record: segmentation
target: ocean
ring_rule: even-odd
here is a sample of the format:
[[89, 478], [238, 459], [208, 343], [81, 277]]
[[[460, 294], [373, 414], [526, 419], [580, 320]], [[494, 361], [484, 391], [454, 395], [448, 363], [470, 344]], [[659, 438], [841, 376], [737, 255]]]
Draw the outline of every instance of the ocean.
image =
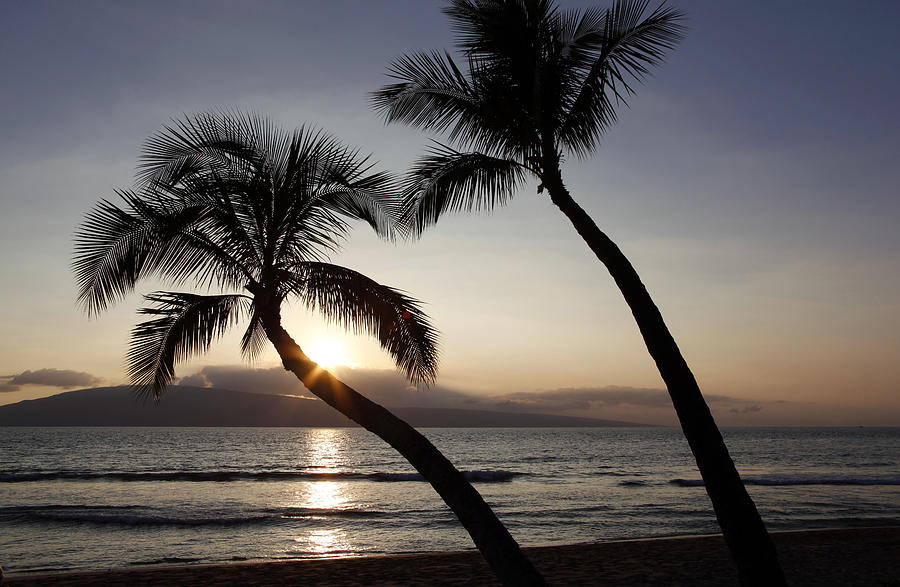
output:
[[[212, 563], [473, 549], [471, 540], [434, 491], [397, 454], [371, 434], [359, 428], [34, 428], [0, 427], [0, 563], [8, 573], [125, 568], [136, 565]], [[692, 457], [679, 428], [434, 428], [422, 430], [469, 477], [521, 545], [529, 546], [718, 532], [717, 525]], [[733, 428], [722, 432], [751, 494], [770, 530], [900, 525], [900, 428]]]

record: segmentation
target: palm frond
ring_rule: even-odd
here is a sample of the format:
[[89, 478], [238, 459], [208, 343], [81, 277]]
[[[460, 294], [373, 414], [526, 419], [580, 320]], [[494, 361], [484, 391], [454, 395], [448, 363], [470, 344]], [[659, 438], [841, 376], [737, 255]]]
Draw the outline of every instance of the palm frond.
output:
[[[288, 261], [303, 257], [300, 253], [309, 249], [308, 244], [314, 244], [324, 250], [336, 250], [349, 228], [348, 219], [365, 221], [383, 238], [393, 238], [396, 213], [391, 212], [397, 198], [390, 173], [372, 171], [375, 166], [370, 156], [361, 155], [359, 150], [342, 145], [330, 135], [321, 131], [296, 134], [292, 142], [289, 162], [285, 169], [284, 180], [276, 186], [273, 219], [273, 226], [279, 240], [275, 257], [281, 262], [285, 260], [283, 253], [293, 255]], [[306, 254], [304, 258], [318, 258], [313, 254]]]
[[[265, 218], [271, 209], [272, 171], [276, 166], [269, 151], [277, 151], [283, 147], [287, 135], [273, 127], [266, 119], [255, 115], [221, 111], [200, 114], [174, 121], [146, 142], [143, 149], [138, 174], [139, 183], [147, 197], [160, 197], [161, 193], [177, 200], [202, 201], [210, 206], [216, 219], [216, 230], [211, 230], [211, 237], [226, 235], [230, 238], [230, 247], [245, 263], [260, 262], [266, 236]], [[273, 136], [264, 136], [269, 131]]]
[[443, 11], [451, 20], [453, 29], [457, 34], [457, 46], [468, 54], [488, 59], [503, 59], [513, 58], [516, 53], [520, 53], [524, 42], [535, 47], [539, 42], [538, 38], [546, 27], [546, 23], [554, 18], [557, 11], [551, 0], [451, 0]]
[[[373, 171], [375, 165], [369, 156], [361, 156], [358, 150], [339, 145], [327, 135], [322, 136], [332, 142], [306, 146], [298, 151], [298, 158], [302, 152], [303, 161], [290, 166], [289, 173], [294, 178], [294, 185], [285, 197], [277, 198], [276, 203], [285, 202], [284, 213], [277, 213], [286, 224], [280, 232], [292, 234], [299, 223], [307, 222], [308, 212], [321, 208], [338, 214], [343, 218], [366, 221], [380, 237], [391, 239], [395, 233], [398, 201], [396, 181], [390, 173]], [[328, 217], [337, 232], [343, 232], [344, 223]]]
[[241, 353], [243, 358], [251, 362], [255, 361], [267, 343], [267, 340], [262, 321], [255, 307], [251, 311], [248, 326], [241, 340]]
[[468, 79], [456, 65], [449, 54], [434, 52], [428, 53], [420, 52], [398, 58], [389, 67], [389, 76], [400, 81], [373, 92], [371, 100], [376, 111], [382, 114], [387, 122], [401, 122], [428, 130], [443, 131], [461, 117], [472, 117], [478, 106], [478, 99]]
[[602, 39], [602, 34], [607, 11], [598, 7], [590, 7], [583, 10], [568, 10], [560, 13], [554, 25], [556, 29], [555, 36], [560, 48], [560, 55], [563, 59], [589, 69], [593, 62]]
[[364, 221], [370, 225], [379, 237], [392, 241], [396, 235], [402, 208], [398, 194], [399, 188], [396, 179], [385, 173], [372, 178], [377, 180], [377, 187], [369, 188], [338, 184], [330, 189], [324, 190], [319, 199], [324, 207], [343, 216]]
[[[78, 287], [78, 303], [92, 316], [104, 310], [112, 303], [128, 294], [140, 279], [153, 274], [166, 274], [177, 280], [204, 274], [217, 276], [220, 282], [236, 281], [234, 271], [239, 272], [240, 266], [224, 252], [198, 238], [194, 228], [203, 222], [208, 210], [204, 205], [191, 205], [175, 206], [170, 200], [148, 201], [131, 192], [118, 192], [126, 205], [125, 209], [104, 199], [89, 213], [74, 235], [75, 251], [72, 265]], [[217, 251], [218, 255], [210, 255], [211, 250]]]
[[354, 333], [365, 333], [376, 337], [382, 346], [393, 358], [397, 366], [412, 383], [430, 385], [437, 375], [439, 353], [436, 332], [418, 301], [397, 290], [380, 284], [356, 271], [328, 263], [306, 262], [292, 268], [293, 277], [287, 281], [289, 287], [288, 292], [298, 297], [312, 310], [320, 312], [329, 320], [341, 325]]
[[91, 316], [98, 314], [116, 300], [123, 297], [133, 289], [137, 281], [144, 273], [152, 230], [143, 219], [120, 208], [107, 200], [102, 201], [89, 213], [74, 235], [75, 253], [72, 265], [78, 288], [77, 302]]
[[152, 194], [144, 197], [152, 198], [164, 193], [181, 202], [193, 202], [195, 206], [205, 206], [204, 222], [195, 227], [194, 235], [198, 242], [213, 243], [224, 250], [250, 274], [250, 268], [262, 264], [265, 237], [261, 232], [264, 228], [257, 220], [258, 208], [262, 207], [257, 200], [264, 199], [267, 188], [264, 181], [257, 181], [254, 176], [239, 175], [235, 176], [224, 176], [214, 171], [203, 175], [198, 174], [183, 178], [179, 184], [171, 186], [158, 185]]
[[140, 309], [138, 313], [153, 317], [133, 327], [130, 347], [126, 357], [127, 371], [132, 382], [143, 396], [150, 395], [158, 400], [161, 394], [174, 376], [175, 364], [195, 355], [206, 351], [214, 338], [221, 336], [238, 317], [249, 308], [249, 298], [242, 295], [225, 295], [207, 296], [185, 293], [157, 292], [144, 298], [155, 306]]
[[[605, 12], [601, 26], [595, 22], [596, 31], [583, 30], [579, 41], [572, 41], [574, 46], [580, 45], [582, 62], [577, 67], [586, 70], [580, 86], [557, 133], [560, 142], [579, 155], [585, 155], [616, 119], [616, 107], [635, 91], [633, 84], [641, 81], [650, 74], [650, 68], [661, 63], [666, 55], [683, 37], [685, 28], [682, 22], [685, 13], [662, 4], [644, 18], [649, 0], [620, 0]], [[589, 66], [584, 63], [586, 54], [589, 59]]]
[[[498, 139], [509, 141], [514, 135], [521, 148], [537, 140], [536, 133], [541, 133], [554, 109], [547, 101], [555, 98], [553, 77], [557, 74], [556, 68], [545, 67], [552, 45], [553, 23], [556, 19], [558, 10], [550, 0], [505, 1], [499, 0], [455, 0], [443, 11], [451, 17], [453, 27], [457, 33], [458, 44], [469, 60], [469, 74], [484, 110], [480, 120], [481, 125], [501, 132], [490, 133], [494, 142]], [[488, 146], [469, 144], [472, 150], [489, 152]], [[466, 129], [467, 136], [478, 136], [470, 129]]]
[[448, 212], [459, 212], [486, 211], [505, 204], [524, 180], [526, 170], [520, 163], [475, 152], [463, 153], [436, 142], [429, 153], [416, 162], [407, 179], [404, 202], [405, 210], [403, 223], [412, 234], [419, 234], [428, 226], [437, 222], [440, 216]]
[[[535, 74], [535, 48], [541, 42], [528, 35], [541, 35], [543, 28], [530, 26], [529, 15], [518, 14], [513, 2], [454, 2], [448, 10], [473, 10], [486, 20], [475, 24], [481, 30], [491, 29], [489, 45], [477, 50], [466, 50], [466, 70], [461, 69], [448, 53], [414, 53], [396, 60], [390, 65], [389, 76], [401, 81], [386, 86], [373, 94], [373, 105], [388, 123], [399, 122], [446, 134], [448, 142], [459, 145], [461, 149], [482, 152], [496, 157], [521, 158], [535, 155], [539, 143], [538, 130], [541, 120], [537, 88], [540, 83]], [[538, 21], [546, 16], [533, 15]]]
[[224, 111], [197, 115], [174, 122], [147, 142], [144, 149], [139, 176], [145, 191], [179, 200], [202, 202], [209, 206], [208, 216], [196, 238], [218, 245], [246, 267], [280, 264], [304, 260], [321, 260], [340, 247], [349, 228], [348, 219], [360, 219], [369, 223], [381, 237], [394, 237], [398, 206], [395, 185], [388, 174], [374, 171], [369, 158], [344, 145], [320, 129], [301, 127], [290, 134], [282, 132], [265, 117]]
[[256, 122], [257, 117], [223, 111], [205, 113], [173, 121], [148, 139], [143, 146], [137, 177], [140, 185], [152, 187], [158, 185], [168, 186], [177, 185], [186, 177], [225, 164], [233, 164], [240, 160], [244, 165], [261, 166], [265, 163], [253, 129], [265, 122]]

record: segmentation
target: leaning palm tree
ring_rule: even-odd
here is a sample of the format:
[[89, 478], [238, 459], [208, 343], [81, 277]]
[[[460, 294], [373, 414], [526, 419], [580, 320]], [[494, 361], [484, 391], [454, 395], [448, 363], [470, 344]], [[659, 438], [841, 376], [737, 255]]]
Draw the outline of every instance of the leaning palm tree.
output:
[[662, 5], [648, 13], [646, 0], [617, 1], [612, 8], [561, 11], [552, 0], [451, 0], [445, 10], [457, 33], [464, 64], [460, 66], [449, 53], [414, 53], [394, 60], [389, 74], [397, 81], [372, 94], [374, 106], [388, 122], [402, 122], [447, 136], [414, 165], [407, 189], [409, 226], [417, 234], [447, 211], [485, 210], [506, 202], [529, 176], [539, 180], [538, 193], [546, 192], [609, 271], [633, 313], [646, 344], [662, 375], [701, 473], [723, 533], [745, 583], [779, 584], [785, 582], [770, 537], [736, 470], [697, 383], [640, 278], [623, 253], [572, 198], [562, 179], [561, 164], [567, 154], [585, 158], [616, 119], [616, 107], [633, 94], [635, 82], [641, 81], [682, 37], [681, 12]]
[[435, 378], [438, 358], [436, 333], [417, 301], [398, 290], [380, 284], [355, 271], [327, 262], [328, 256], [338, 248], [355, 218], [366, 221], [382, 236], [392, 236], [397, 197], [391, 197], [394, 180], [321, 131], [282, 132], [263, 117], [215, 112], [178, 121], [151, 138], [145, 145], [135, 190], [118, 192], [125, 205], [101, 201], [76, 232], [74, 267], [79, 289], [79, 302], [89, 315], [95, 315], [133, 290], [139, 279], [152, 276], [232, 293], [213, 295], [161, 291], [145, 296], [150, 305], [138, 311], [148, 318], [134, 328], [126, 367], [139, 392], [158, 399], [174, 376], [175, 364], [203, 351], [241, 317], [249, 322], [240, 344], [244, 356], [253, 358], [269, 339], [284, 364], [315, 395], [398, 450], [437, 491], [461, 521], [498, 576], [506, 584], [544, 584], [540, 576], [476, 490], [425, 437], [384, 408], [362, 396], [309, 359], [282, 326], [281, 305], [291, 297], [352, 331], [374, 335], [411, 382], [429, 384]]

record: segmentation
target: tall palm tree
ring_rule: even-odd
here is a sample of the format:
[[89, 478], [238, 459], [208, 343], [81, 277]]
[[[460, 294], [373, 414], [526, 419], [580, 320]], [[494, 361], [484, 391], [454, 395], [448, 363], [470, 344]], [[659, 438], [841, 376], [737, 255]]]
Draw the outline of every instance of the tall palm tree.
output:
[[367, 160], [322, 132], [302, 129], [286, 134], [262, 117], [229, 113], [209, 113], [175, 122], [146, 142], [135, 190], [118, 192], [125, 205], [101, 201], [76, 231], [74, 267], [79, 289], [78, 300], [89, 315], [96, 315], [133, 290], [139, 279], [152, 276], [232, 293], [210, 295], [161, 291], [145, 296], [150, 305], [138, 311], [148, 318], [134, 328], [127, 358], [128, 374], [141, 392], [158, 399], [174, 376], [175, 364], [203, 351], [241, 317], [250, 321], [241, 341], [242, 354], [252, 359], [269, 339], [284, 364], [315, 395], [395, 448], [430, 482], [467, 529], [497, 575], [507, 584], [544, 584], [540, 576], [483, 499], [459, 471], [423, 435], [379, 405], [367, 399], [312, 362], [281, 325], [281, 306], [290, 297], [353, 331], [373, 335], [412, 382], [430, 384], [436, 375], [438, 354], [435, 331], [416, 300], [397, 290], [380, 284], [359, 273], [327, 262], [328, 255], [339, 247], [353, 219], [366, 220], [381, 236], [392, 236], [396, 204], [393, 179], [373, 170]]
[[642, 79], [683, 36], [682, 13], [664, 5], [649, 11], [647, 0], [623, 0], [608, 9], [560, 10], [552, 0], [451, 0], [444, 11], [452, 21], [465, 65], [459, 65], [449, 53], [417, 52], [398, 58], [391, 64], [390, 75], [397, 81], [372, 94], [374, 106], [388, 122], [401, 122], [446, 135], [446, 143], [437, 143], [412, 167], [407, 191], [409, 225], [417, 234], [446, 212], [490, 209], [507, 201], [529, 176], [539, 180], [538, 193], [546, 192], [613, 277], [631, 309], [646, 344], [661, 373], [701, 473], [726, 540], [745, 583], [783, 584], [784, 580], [774, 548], [754, 504], [745, 489], [695, 379], [640, 278], [623, 253], [572, 198], [562, 179], [561, 164], [567, 154], [586, 158], [616, 118], [616, 107], [634, 93], [634, 84]]

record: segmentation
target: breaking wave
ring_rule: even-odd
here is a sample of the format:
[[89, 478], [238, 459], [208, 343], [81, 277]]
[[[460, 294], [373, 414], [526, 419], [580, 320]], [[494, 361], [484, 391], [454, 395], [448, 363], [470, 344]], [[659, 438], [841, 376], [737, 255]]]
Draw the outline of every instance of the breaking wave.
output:
[[17, 506], [0, 508], [0, 519], [40, 522], [78, 523], [96, 525], [145, 526], [229, 526], [255, 524], [259, 525], [313, 521], [325, 518], [358, 518], [367, 519], [388, 517], [397, 515], [386, 511], [355, 508], [332, 508], [293, 507], [268, 509], [237, 513], [217, 513], [207, 512], [203, 515], [180, 512], [169, 512], [161, 509], [134, 505], [117, 506], [63, 505], [44, 505], [40, 506]]
[[[134, 482], [173, 481], [198, 482], [271, 481], [295, 480], [300, 481], [326, 481], [363, 480], [385, 482], [423, 481], [422, 476], [417, 473], [395, 472], [382, 472], [366, 473], [349, 471], [329, 472], [287, 471], [176, 471], [154, 472], [98, 472], [76, 471], [48, 471], [50, 472], [0, 473], [0, 483], [10, 483], [44, 481], [111, 481]], [[526, 473], [499, 470], [463, 471], [463, 475], [471, 482], [507, 482]]]
[[[744, 485], [773, 486], [830, 485], [861, 486], [885, 485], [890, 486], [900, 485], [900, 476], [895, 475], [881, 476], [861, 476], [857, 477], [833, 475], [774, 475], [770, 476], [753, 476], [743, 477]], [[670, 483], [684, 487], [704, 486], [702, 479], [679, 479], [672, 479]]]

